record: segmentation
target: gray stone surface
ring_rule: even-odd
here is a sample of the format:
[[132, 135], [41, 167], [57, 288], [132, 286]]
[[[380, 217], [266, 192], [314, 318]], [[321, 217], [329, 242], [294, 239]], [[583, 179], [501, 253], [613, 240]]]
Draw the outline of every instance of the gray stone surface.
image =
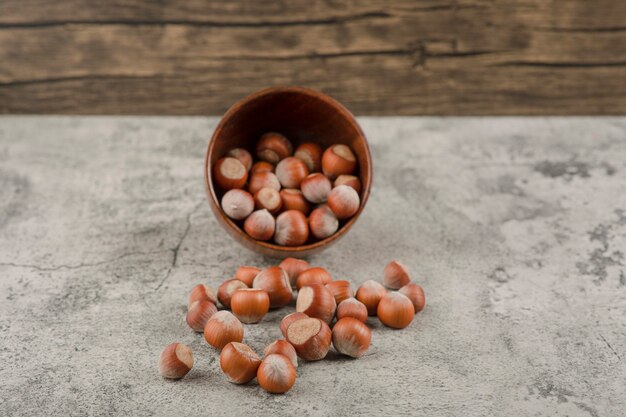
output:
[[[331, 354], [328, 360], [301, 365], [295, 387], [285, 396], [266, 395], [255, 383], [237, 387], [228, 383], [219, 370], [218, 354], [184, 324], [187, 291], [195, 284], [204, 281], [216, 286], [241, 264], [270, 265], [273, 261], [240, 248], [219, 228], [206, 203], [202, 178], [203, 154], [216, 118], [112, 118], [2, 117], [0, 127], [0, 416], [60, 415], [291, 415], [308, 416], [377, 415], [478, 416], [488, 415], [555, 416], [619, 416], [626, 407], [626, 259], [626, 118], [365, 118], [360, 120], [370, 139], [375, 163], [375, 185], [368, 207], [351, 233], [331, 250], [309, 260], [356, 284], [370, 278], [380, 279], [384, 263], [394, 257], [406, 262], [427, 293], [427, 307], [408, 329], [393, 332], [371, 319], [373, 344], [369, 355], [354, 362]], [[158, 377], [156, 362], [163, 345], [178, 340], [193, 347], [197, 365], [183, 381], [171, 382]], [[291, 308], [271, 313], [261, 325], [246, 326], [245, 340], [258, 351], [279, 335], [277, 323]]]

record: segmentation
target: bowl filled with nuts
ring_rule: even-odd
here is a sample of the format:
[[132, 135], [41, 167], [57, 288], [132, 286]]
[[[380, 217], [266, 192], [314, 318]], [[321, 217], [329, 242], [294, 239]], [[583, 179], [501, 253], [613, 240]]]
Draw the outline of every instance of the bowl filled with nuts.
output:
[[304, 257], [324, 250], [346, 234], [359, 217], [369, 197], [372, 180], [372, 162], [368, 143], [354, 116], [341, 104], [323, 93], [300, 87], [278, 87], [263, 90], [248, 96], [232, 106], [225, 114], [216, 128], [208, 147], [205, 160], [205, 183], [209, 203], [219, 222], [236, 241], [249, 249], [274, 258]]

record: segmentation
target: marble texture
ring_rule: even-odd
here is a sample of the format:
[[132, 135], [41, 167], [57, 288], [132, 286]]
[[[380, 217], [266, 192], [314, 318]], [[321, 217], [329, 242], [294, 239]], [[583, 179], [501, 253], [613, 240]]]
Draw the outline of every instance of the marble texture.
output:
[[[374, 156], [374, 189], [366, 210], [351, 232], [331, 250], [309, 260], [358, 285], [368, 279], [380, 279], [385, 262], [394, 257], [406, 263], [427, 293], [427, 308], [403, 331], [389, 330], [370, 318], [374, 341], [367, 357], [354, 361], [330, 354], [328, 360], [300, 365], [295, 387], [283, 397], [266, 394], [255, 384], [234, 387], [219, 371], [218, 354], [185, 325], [186, 295], [193, 285], [202, 281], [216, 286], [242, 264], [267, 266], [275, 262], [240, 248], [222, 231], [210, 211], [203, 189], [203, 154], [217, 118], [81, 117], [0, 117], [0, 416], [54, 415], [284, 415], [317, 416], [364, 415], [461, 416], [509, 415], [524, 416], [618, 416], [626, 409], [626, 118], [360, 118]], [[160, 378], [155, 365], [162, 347], [173, 340], [188, 344], [194, 351], [197, 365], [183, 381], [173, 382]], [[247, 325], [245, 339], [257, 352], [279, 335], [278, 322], [291, 308], [271, 313], [261, 325]]]

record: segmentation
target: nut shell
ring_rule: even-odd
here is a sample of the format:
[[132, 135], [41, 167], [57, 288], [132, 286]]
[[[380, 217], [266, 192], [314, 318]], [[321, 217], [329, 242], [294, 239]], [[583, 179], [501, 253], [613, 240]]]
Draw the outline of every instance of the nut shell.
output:
[[339, 229], [339, 220], [333, 212], [328, 206], [324, 205], [317, 208], [312, 211], [309, 217], [309, 226], [312, 235], [318, 239], [324, 239], [334, 234]]
[[241, 323], [233, 314], [225, 310], [217, 312], [208, 320], [204, 330], [204, 337], [208, 344], [220, 350], [227, 344], [231, 342], [242, 342], [244, 334], [244, 329]]
[[338, 219], [346, 219], [352, 217], [358, 210], [360, 206], [360, 199], [358, 193], [352, 188], [346, 185], [340, 185], [330, 190], [332, 191], [328, 194], [327, 201], [328, 207], [331, 209]]
[[223, 371], [231, 382], [238, 384], [244, 384], [252, 380], [256, 375], [262, 359], [248, 346], [242, 343], [234, 342], [229, 342], [222, 350], [220, 356], [220, 366]]
[[254, 211], [255, 203], [252, 195], [245, 190], [237, 189], [231, 189], [224, 194], [221, 201], [221, 206], [224, 213], [230, 218], [234, 220], [242, 220], [249, 216]]
[[295, 350], [292, 345], [285, 340], [276, 340], [266, 347], [264, 351], [264, 356], [267, 356], [271, 354], [280, 354], [285, 356], [289, 358], [295, 368], [298, 368], [297, 355]]
[[356, 295], [356, 299], [363, 303], [366, 306], [369, 316], [374, 316], [377, 314], [377, 310], [378, 304], [382, 298], [387, 292], [383, 285], [377, 282], [372, 280], [368, 280], [363, 283], [358, 289]]
[[282, 209], [283, 201], [278, 191], [272, 188], [265, 187], [259, 190], [255, 193], [253, 198], [255, 207], [258, 210], [262, 209], [266, 209], [272, 214], [276, 214]]
[[245, 167], [238, 159], [230, 157], [226, 157], [216, 161], [213, 172], [214, 179], [217, 185], [224, 190], [243, 188], [248, 178], [248, 173]]
[[253, 164], [251, 169], [250, 171], [250, 175], [257, 173], [265, 172], [269, 172], [274, 173], [275, 167], [271, 163], [264, 161], [258, 161]]
[[185, 376], [190, 371], [193, 366], [193, 354], [191, 349], [187, 346], [181, 343], [173, 343], [166, 346], [160, 355], [158, 367], [160, 373], [164, 378], [173, 379], [179, 379]]
[[340, 175], [347, 175], [351, 174], [355, 171], [357, 162], [354, 153], [347, 145], [341, 144], [337, 144], [331, 146], [324, 151], [322, 158], [322, 170], [327, 177], [333, 180]]
[[215, 293], [212, 287], [202, 284], [197, 284], [192, 290], [189, 295], [188, 300], [188, 306], [190, 306], [193, 302], [198, 300], [207, 299], [213, 303], [217, 305], [217, 298]]
[[234, 292], [230, 301], [232, 313], [243, 323], [250, 324], [257, 323], [262, 320], [264, 316], [268, 313], [270, 306], [270, 299], [268, 294], [265, 290], [245, 288], [247, 289], [240, 289]]
[[317, 318], [304, 318], [291, 323], [287, 329], [287, 340], [295, 349], [299, 357], [305, 360], [312, 361], [323, 359], [327, 354], [330, 348], [332, 334], [328, 325], [323, 321]]
[[291, 302], [293, 296], [288, 276], [284, 270], [278, 266], [274, 266], [266, 269], [259, 273], [253, 282], [253, 288], [258, 289], [262, 289], [268, 293], [270, 300], [270, 308], [279, 308], [285, 306]]
[[300, 184], [300, 188], [305, 198], [312, 203], [317, 204], [325, 203], [332, 188], [331, 182], [327, 177], [320, 173], [313, 173], [306, 177]]
[[270, 354], [264, 359], [259, 367], [257, 374], [257, 378], [260, 386], [266, 391], [271, 393], [280, 394], [287, 392], [294, 385], [296, 378], [296, 369], [288, 358], [283, 355], [277, 354]]
[[282, 205], [284, 210], [294, 210], [301, 211], [304, 215], [308, 215], [311, 209], [310, 205], [300, 190], [294, 189], [282, 189], [279, 194], [280, 194], [282, 201]]
[[383, 324], [389, 327], [400, 329], [407, 327], [412, 322], [415, 312], [412, 302], [409, 298], [402, 294], [394, 291], [386, 294], [380, 301], [377, 308], [378, 317]]
[[337, 320], [341, 320], [342, 318], [351, 317], [356, 319], [365, 323], [367, 321], [368, 313], [366, 306], [355, 298], [348, 298], [338, 304], [336, 314]]
[[343, 301], [349, 298], [354, 297], [354, 291], [352, 290], [350, 282], [346, 280], [335, 280], [337, 281], [332, 281], [326, 284], [326, 288], [328, 288], [331, 292], [335, 298], [336, 303], [339, 304]]
[[383, 272], [384, 278], [384, 285], [388, 288], [392, 289], [397, 290], [410, 283], [411, 280], [407, 268], [403, 264], [398, 261], [394, 260], [386, 265]]
[[285, 339], [287, 336], [287, 329], [291, 323], [298, 320], [310, 317], [305, 314], [300, 312], [295, 312], [289, 314], [284, 317], [283, 318], [280, 323], [280, 330], [282, 334]]
[[277, 191], [280, 191], [281, 187], [280, 183], [277, 177], [274, 173], [268, 172], [261, 172], [250, 175], [250, 180], [248, 186], [248, 191], [253, 195], [261, 189], [264, 188], [271, 188]]
[[230, 308], [230, 304], [231, 298], [234, 292], [240, 289], [248, 288], [246, 284], [236, 279], [231, 279], [222, 283], [218, 288], [218, 298], [221, 304], [227, 308]]
[[302, 180], [308, 176], [309, 171], [304, 162], [297, 158], [293, 157], [287, 157], [279, 162], [276, 167], [276, 176], [283, 187], [288, 188], [299, 188]]
[[323, 151], [322, 147], [315, 143], [307, 142], [309, 143], [304, 143], [298, 146], [293, 156], [303, 161], [311, 173], [315, 172], [319, 172], [321, 169], [321, 159]]
[[244, 230], [248, 235], [257, 240], [266, 241], [271, 239], [275, 232], [275, 219], [268, 210], [262, 209], [254, 212], [244, 221]]
[[240, 266], [237, 270], [233, 279], [237, 279], [245, 283], [248, 287], [252, 287], [253, 281], [256, 276], [261, 272], [261, 269], [255, 267], [249, 266]]
[[253, 159], [251, 154], [246, 150], [242, 148], [234, 148], [227, 152], [226, 156], [232, 157], [239, 160], [244, 166], [247, 172], [251, 169], [253, 163]]
[[190, 328], [197, 332], [203, 332], [206, 324], [210, 317], [218, 311], [217, 306], [207, 299], [201, 299], [203, 300], [194, 301], [189, 307], [186, 316], [186, 321]]
[[416, 313], [418, 313], [424, 309], [426, 303], [425, 296], [423, 288], [419, 285], [415, 283], [410, 283], [400, 288], [399, 292], [403, 294], [408, 297], [411, 301], [414, 307]]
[[362, 189], [362, 185], [359, 178], [353, 175], [339, 175], [335, 180], [333, 184], [334, 188], [340, 185], [345, 185], [349, 186], [355, 190], [359, 195]]
[[299, 290], [296, 305], [296, 311], [304, 313], [311, 317], [319, 318], [320, 319], [327, 323], [331, 323], [334, 317], [336, 309], [336, 302], [332, 293], [325, 286], [318, 284], [311, 284], [313, 285], [303, 287]]
[[296, 281], [296, 287], [299, 291], [304, 285], [319, 284], [324, 285], [332, 281], [332, 277], [330, 273], [325, 269], [321, 267], [313, 267], [307, 269], [303, 271], [297, 276]]
[[274, 132], [269, 132], [261, 136], [256, 146], [256, 154], [259, 159], [276, 165], [281, 160], [293, 154], [293, 148], [291, 142], [282, 134]]
[[371, 340], [371, 331], [363, 322], [351, 317], [347, 317], [337, 321], [333, 327], [332, 332], [332, 337], [333, 345], [338, 352], [354, 358], [358, 358], [364, 355], [369, 348]]
[[287, 274], [289, 278], [291, 285], [295, 287], [297, 277], [299, 274], [310, 267], [308, 262], [304, 260], [293, 258], [285, 258], [279, 265]]
[[283, 246], [296, 246], [304, 244], [307, 240], [309, 235], [309, 228], [306, 216], [302, 212], [295, 210], [289, 210], [280, 214], [276, 219], [276, 225], [274, 235], [274, 242]]

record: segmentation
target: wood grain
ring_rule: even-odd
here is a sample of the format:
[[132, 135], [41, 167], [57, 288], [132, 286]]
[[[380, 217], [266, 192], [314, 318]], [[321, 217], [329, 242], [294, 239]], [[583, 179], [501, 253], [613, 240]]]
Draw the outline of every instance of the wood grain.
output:
[[119, 0], [100, 2], [89, 0], [44, 1], [40, 0], [1, 0], [0, 5], [0, 113], [129, 114], [222, 114], [233, 102], [257, 89], [279, 85], [302, 85], [322, 90], [339, 100], [359, 115], [461, 114], [626, 114], [626, 2], [619, 0], [566, 0], [350, 1], [224, 1], [197, 0], [177, 1]]

